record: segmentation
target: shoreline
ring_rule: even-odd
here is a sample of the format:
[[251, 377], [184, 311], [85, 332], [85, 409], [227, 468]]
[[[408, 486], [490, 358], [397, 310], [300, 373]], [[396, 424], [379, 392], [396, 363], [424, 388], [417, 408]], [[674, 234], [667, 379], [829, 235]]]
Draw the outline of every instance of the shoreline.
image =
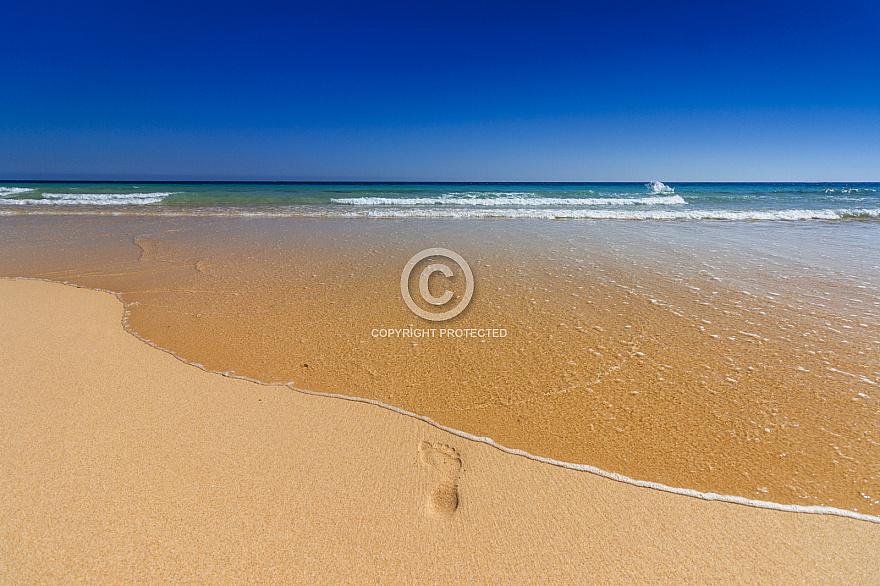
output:
[[189, 362], [169, 349], [160, 346], [140, 336], [127, 325], [126, 320], [129, 305], [121, 299], [118, 292], [91, 288], [69, 283], [36, 278], [20, 277], [0, 277], [0, 281], [7, 280], [39, 281], [110, 294], [117, 298], [123, 306], [123, 314], [122, 325], [125, 332], [154, 349], [167, 353], [187, 365], [195, 367], [205, 372], [265, 386], [285, 387], [297, 392], [313, 396], [344, 400], [372, 405], [424, 422], [440, 430], [467, 440], [483, 443], [505, 453], [565, 469], [589, 473], [607, 479], [641, 488], [646, 488], [707, 501], [716, 501], [770, 510], [804, 514], [829, 515], [880, 524], [880, 517], [832, 507], [818, 506], [789, 505], [740, 497], [735, 495], [727, 495], [669, 486], [653, 482], [634, 479], [593, 466], [562, 461], [538, 456], [522, 450], [507, 447], [495, 442], [492, 438], [477, 436], [441, 424], [428, 417], [404, 410], [375, 400], [342, 394], [318, 392], [297, 387], [290, 383], [270, 383], [247, 377], [207, 369], [201, 364]]
[[[6, 520], [0, 526], [8, 556], [3, 575], [55, 581], [220, 580], [287, 580], [309, 576], [328, 582], [355, 583], [367, 579], [458, 584], [464, 579], [527, 582], [539, 575], [566, 583], [598, 576], [611, 583], [652, 580], [709, 582], [736, 576], [745, 581], [775, 582], [829, 579], [868, 582], [877, 577], [873, 562], [880, 538], [877, 525], [829, 515], [807, 515], [706, 501], [642, 488], [516, 456], [481, 442], [469, 441], [392, 410], [349, 400], [339, 401], [205, 372], [146, 345], [120, 327], [125, 308], [112, 294], [32, 279], [0, 279], [7, 310], [0, 313], [7, 335], [1, 343], [22, 353], [7, 359], [0, 394], [9, 427], [2, 435]], [[452, 482], [458, 505], [451, 512], [431, 500], [435, 483]], [[59, 357], [46, 363], [44, 352]]]
[[[127, 304], [127, 325], [137, 336], [208, 370], [327, 394], [362, 398], [420, 416], [471, 437], [487, 437], [510, 450], [600, 471], [638, 482], [761, 503], [872, 512], [870, 480], [875, 477], [871, 447], [873, 393], [851, 373], [873, 378], [872, 371], [833, 354], [845, 350], [862, 363], [852, 342], [872, 331], [833, 316], [854, 313], [850, 307], [831, 305], [824, 297], [862, 291], [834, 276], [858, 273], [848, 260], [826, 278], [808, 277], [820, 269], [794, 263], [777, 244], [785, 264], [762, 260], [734, 273], [715, 255], [681, 249], [689, 234], [711, 233], [722, 250], [743, 250], [735, 259], [762, 259], [761, 243], [788, 234], [798, 244], [824, 231], [810, 228], [680, 226], [631, 228], [621, 224], [591, 227], [582, 246], [569, 240], [570, 228], [559, 225], [499, 227], [508, 242], [501, 243], [491, 224], [399, 223], [383, 229], [362, 221], [135, 222], [100, 218], [66, 233], [68, 222], [25, 221], [24, 232], [6, 230], [0, 274], [43, 278], [114, 292]], [[449, 326], [505, 329], [505, 338], [372, 339], [369, 328], [381, 326], [407, 327], [414, 318], [399, 301], [399, 272], [393, 250], [413, 247], [412, 238], [393, 234], [407, 227], [457, 243], [479, 265], [477, 301]], [[763, 267], [765, 281], [782, 271], [782, 279], [762, 296], [763, 284], [730, 280], [753, 265]], [[864, 230], [856, 227], [825, 232], [845, 244], [864, 242]], [[694, 259], [714, 266], [711, 274], [688, 265]], [[757, 236], [753, 248], [744, 248], [741, 234]], [[850, 402], [851, 387], [865, 394]], [[795, 294], [779, 303], [771, 295]], [[650, 242], [659, 249], [640, 253]], [[577, 253], [559, 254], [576, 245]]]

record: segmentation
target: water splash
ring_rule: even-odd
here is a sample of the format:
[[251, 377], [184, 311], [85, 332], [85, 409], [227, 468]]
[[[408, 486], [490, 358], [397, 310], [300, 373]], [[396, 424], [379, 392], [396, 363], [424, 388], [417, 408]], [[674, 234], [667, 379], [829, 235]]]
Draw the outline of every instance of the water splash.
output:
[[655, 180], [645, 185], [647, 186], [653, 194], [666, 194], [674, 192], [674, 188], [671, 188], [663, 183]]

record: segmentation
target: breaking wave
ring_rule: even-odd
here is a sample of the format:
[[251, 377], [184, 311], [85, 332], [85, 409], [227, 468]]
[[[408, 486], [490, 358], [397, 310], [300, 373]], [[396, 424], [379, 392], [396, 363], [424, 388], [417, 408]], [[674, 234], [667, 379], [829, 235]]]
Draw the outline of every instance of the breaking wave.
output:
[[866, 209], [828, 209], [816, 210], [798, 209], [763, 211], [701, 210], [601, 210], [579, 209], [450, 209], [422, 208], [420, 209], [372, 209], [349, 212], [343, 215], [347, 217], [398, 218], [414, 217], [433, 218], [529, 218], [552, 219], [620, 219], [643, 220], [719, 220], [762, 221], [778, 220], [787, 221], [811, 220], [872, 219], [880, 219], [880, 208]]
[[29, 192], [34, 190], [31, 188], [9, 187], [4, 187], [0, 186], [0, 198], [6, 196]]
[[151, 193], [105, 193], [101, 194], [83, 193], [43, 193], [40, 199], [0, 199], [0, 205], [142, 205], [158, 203], [176, 192], [153, 192]]
[[675, 188], [672, 188], [659, 181], [653, 181], [645, 185], [652, 191], [650, 192], [656, 194], [667, 193], [673, 193]]
[[578, 198], [528, 197], [534, 194], [506, 194], [493, 197], [478, 198], [459, 194], [445, 194], [437, 197], [405, 198], [373, 197], [336, 198], [331, 200], [335, 204], [372, 206], [421, 206], [440, 205], [463, 206], [523, 206], [527, 207], [562, 206], [608, 206], [631, 205], [679, 205], [688, 203], [679, 195], [667, 196], [657, 196], [634, 198]]

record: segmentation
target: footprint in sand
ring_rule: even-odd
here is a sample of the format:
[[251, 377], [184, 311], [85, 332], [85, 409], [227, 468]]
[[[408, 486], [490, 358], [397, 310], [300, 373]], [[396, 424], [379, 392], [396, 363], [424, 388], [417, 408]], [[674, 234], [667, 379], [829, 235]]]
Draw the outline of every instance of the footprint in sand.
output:
[[426, 511], [429, 516], [444, 518], [450, 518], [455, 512], [459, 505], [458, 478], [462, 466], [462, 462], [456, 450], [447, 445], [438, 443], [433, 444], [423, 440], [418, 447], [422, 465], [429, 467], [433, 474], [436, 485], [428, 492], [426, 503]]

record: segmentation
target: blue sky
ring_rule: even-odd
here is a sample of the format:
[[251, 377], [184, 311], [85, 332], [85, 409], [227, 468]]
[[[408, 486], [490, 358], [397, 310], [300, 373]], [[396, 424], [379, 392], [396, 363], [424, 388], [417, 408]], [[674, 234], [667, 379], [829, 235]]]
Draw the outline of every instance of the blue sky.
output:
[[880, 3], [869, 1], [643, 3], [639, 2], [400, 2], [240, 3], [35, 1], [0, 4], [0, 178], [210, 179], [527, 181], [880, 180]]

